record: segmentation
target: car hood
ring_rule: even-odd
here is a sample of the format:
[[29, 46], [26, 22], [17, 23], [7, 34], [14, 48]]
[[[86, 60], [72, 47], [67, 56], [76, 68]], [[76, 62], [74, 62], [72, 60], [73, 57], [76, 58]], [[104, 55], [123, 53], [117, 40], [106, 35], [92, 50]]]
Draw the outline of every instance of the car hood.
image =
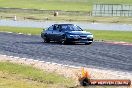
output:
[[91, 35], [92, 33], [84, 31], [69, 31], [65, 33], [76, 35], [82, 35], [80, 34], [87, 35]]

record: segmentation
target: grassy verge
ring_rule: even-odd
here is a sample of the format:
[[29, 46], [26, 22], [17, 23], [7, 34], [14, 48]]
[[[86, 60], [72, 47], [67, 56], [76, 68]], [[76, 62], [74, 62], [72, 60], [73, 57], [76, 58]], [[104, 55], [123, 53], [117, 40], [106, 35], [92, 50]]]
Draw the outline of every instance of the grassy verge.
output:
[[132, 1], [130, 0], [76, 0], [78, 1], [74, 0], [0, 0], [0, 7], [18, 8], [26, 8], [37, 9], [54, 10], [74, 11], [77, 11], [88, 12], [88, 13], [83, 14], [77, 13], [73, 14], [73, 12], [69, 13], [59, 13], [59, 16], [55, 17], [54, 18], [53, 13], [49, 12], [51, 13], [44, 12], [46, 13], [37, 13], [30, 11], [29, 12], [13, 10], [1, 10], [0, 13], [0, 17], [4, 19], [7, 18], [11, 18], [15, 16], [13, 15], [17, 15], [17, 18], [20, 19], [25, 19], [40, 20], [44, 20], [48, 18], [48, 20], [62, 20], [79, 21], [85, 21], [104, 22], [121, 23], [132, 23], [132, 18], [130, 17], [93, 17], [89, 16], [89, 10], [90, 12], [92, 9], [93, 4], [98, 3], [115, 4], [132, 4]]
[[37, 28], [23, 27], [18, 27], [4, 26], [0, 26], [0, 31], [11, 32], [20, 33], [29, 34], [27, 33], [34, 34], [40, 34], [40, 33], [42, 30], [42, 28]]
[[74, 83], [71, 79], [67, 78], [66, 78], [55, 73], [50, 73], [42, 71], [38, 69], [34, 68], [30, 66], [14, 64], [15, 63], [5, 62], [0, 62], [0, 88], [19, 88], [17, 87], [22, 88], [63, 88], [67, 87], [66, 88], [74, 85]]
[[55, 10], [61, 10], [76, 11], [90, 11], [93, 4], [96, 3], [108, 3], [106, 4], [110, 3], [109, 4], [113, 3], [117, 4], [122, 3], [128, 4], [132, 3], [132, 1], [130, 0], [0, 0], [0, 7], [9, 7], [24, 8], [31, 8], [40, 9]]
[[118, 31], [104, 30], [87, 30], [94, 34], [94, 38], [100, 40], [106, 40], [119, 41], [132, 42], [132, 31]]
[[[117, 41], [121, 41], [132, 42], [132, 31], [118, 31], [104, 30], [86, 30], [92, 32], [94, 35], [94, 39], [97, 40], [108, 40]], [[0, 31], [7, 31], [14, 32], [18, 33], [19, 32], [27, 34], [27, 33], [36, 34], [40, 34], [40, 33], [42, 29], [43, 28], [36, 28], [22, 27], [14, 27], [4, 26], [0, 26]]]
[[47, 20], [51, 20], [56, 21], [54, 20], [58, 21], [62, 20], [69, 21], [82, 21], [91, 22], [106, 23], [106, 22], [109, 23], [125, 23], [132, 24], [132, 18], [130, 17], [96, 17], [85, 15], [71, 14], [73, 15], [69, 14], [59, 14], [59, 15], [55, 17], [54, 15], [53, 17], [53, 13], [46, 13], [42, 14], [42, 13], [37, 14], [33, 13], [29, 13], [25, 12], [26, 13], [20, 12], [13, 12], [9, 11], [11, 12], [0, 12], [0, 19], [9, 19], [13, 20], [15, 15], [16, 15], [18, 21], [19, 20], [43, 20], [41, 21]]
[[25, 0], [21, 0], [23, 1], [17, 0], [11, 0], [3, 1], [5, 0], [0, 0], [0, 7], [9, 7], [24, 8], [32, 8], [39, 9], [54, 10], [69, 10], [74, 11], [79, 10], [83, 11], [91, 9], [90, 6], [91, 8], [91, 3], [85, 2], [77, 2], [79, 1], [75, 2], [70, 1], [62, 0], [64, 1], [60, 0], [27, 0], [29, 1]]

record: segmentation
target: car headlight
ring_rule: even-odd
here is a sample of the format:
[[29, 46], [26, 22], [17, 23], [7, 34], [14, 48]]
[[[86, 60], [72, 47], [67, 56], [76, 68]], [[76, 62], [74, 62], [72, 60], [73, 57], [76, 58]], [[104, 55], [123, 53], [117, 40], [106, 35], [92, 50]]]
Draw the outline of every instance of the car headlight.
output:
[[79, 38], [81, 36], [77, 35], [70, 35], [70, 37]]
[[93, 35], [87, 35], [87, 37], [89, 37], [93, 38]]

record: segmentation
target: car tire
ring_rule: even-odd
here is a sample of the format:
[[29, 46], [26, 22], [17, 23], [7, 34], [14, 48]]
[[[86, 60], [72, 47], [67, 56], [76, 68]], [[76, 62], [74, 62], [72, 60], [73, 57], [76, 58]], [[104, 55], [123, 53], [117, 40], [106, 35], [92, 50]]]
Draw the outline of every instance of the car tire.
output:
[[43, 39], [45, 43], [49, 43], [51, 41], [46, 37], [43, 38]]
[[68, 43], [65, 41], [60, 42], [64, 45], [66, 45]]
[[67, 43], [66, 39], [66, 35], [63, 35], [63, 38], [61, 42], [62, 44], [66, 45]]
[[85, 43], [85, 45], [89, 45], [93, 43], [91, 42], [87, 43]]

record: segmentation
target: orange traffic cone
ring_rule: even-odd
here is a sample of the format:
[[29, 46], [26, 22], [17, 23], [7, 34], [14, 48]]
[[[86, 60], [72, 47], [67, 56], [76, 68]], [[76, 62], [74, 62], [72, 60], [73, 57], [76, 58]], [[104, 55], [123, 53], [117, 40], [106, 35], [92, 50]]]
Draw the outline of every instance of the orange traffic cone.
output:
[[82, 70], [81, 68], [82, 72], [82, 77], [79, 78], [79, 81], [82, 86], [85, 86], [91, 84], [90, 80], [90, 76], [87, 70], [86, 72], [82, 66]]
[[82, 69], [82, 77], [85, 77], [90, 78], [90, 76], [87, 70], [86, 72], [83, 67]]

